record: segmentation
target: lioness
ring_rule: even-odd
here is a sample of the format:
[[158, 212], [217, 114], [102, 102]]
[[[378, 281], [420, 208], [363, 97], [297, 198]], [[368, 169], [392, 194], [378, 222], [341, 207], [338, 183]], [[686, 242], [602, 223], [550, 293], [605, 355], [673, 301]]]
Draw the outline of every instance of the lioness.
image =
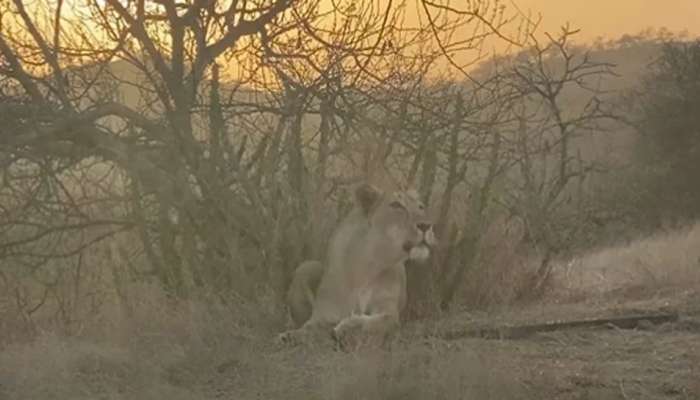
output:
[[306, 261], [298, 267], [288, 294], [291, 315], [296, 325], [302, 327], [280, 334], [277, 339], [283, 343], [304, 342], [317, 333], [330, 333], [341, 346], [345, 347], [363, 337], [383, 339], [398, 326], [400, 313], [406, 304], [406, 277], [403, 263], [409, 258], [419, 261], [426, 261], [435, 242], [432, 226], [427, 217], [424, 207], [415, 191], [398, 191], [391, 193], [383, 193], [371, 185], [363, 184], [355, 190], [355, 207], [337, 228], [331, 237], [327, 254], [327, 268], [317, 261]]

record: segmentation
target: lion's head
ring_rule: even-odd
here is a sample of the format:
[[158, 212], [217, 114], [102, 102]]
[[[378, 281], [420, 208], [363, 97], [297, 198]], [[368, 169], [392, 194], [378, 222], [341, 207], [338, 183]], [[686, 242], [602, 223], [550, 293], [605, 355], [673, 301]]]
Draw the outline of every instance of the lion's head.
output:
[[368, 235], [379, 242], [383, 251], [396, 252], [397, 258], [408, 258], [418, 261], [424, 261], [429, 257], [431, 249], [436, 243], [433, 226], [425, 207], [415, 190], [397, 191], [383, 193], [371, 185], [365, 184], [357, 188], [355, 193], [357, 203], [369, 222], [369, 228]]

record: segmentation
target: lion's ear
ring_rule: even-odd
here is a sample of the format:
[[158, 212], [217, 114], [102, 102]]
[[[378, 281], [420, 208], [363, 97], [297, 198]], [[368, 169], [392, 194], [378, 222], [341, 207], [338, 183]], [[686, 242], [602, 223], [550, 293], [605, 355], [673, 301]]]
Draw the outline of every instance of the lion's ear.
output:
[[359, 186], [355, 191], [356, 200], [358, 204], [365, 213], [369, 214], [371, 210], [376, 204], [379, 201], [381, 194], [378, 189], [371, 185], [366, 183]]

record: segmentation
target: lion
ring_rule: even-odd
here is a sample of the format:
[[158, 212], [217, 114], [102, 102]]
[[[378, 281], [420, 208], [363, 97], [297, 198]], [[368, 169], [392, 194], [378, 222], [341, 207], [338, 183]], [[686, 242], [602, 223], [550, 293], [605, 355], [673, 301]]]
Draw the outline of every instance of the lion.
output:
[[277, 341], [284, 343], [304, 343], [314, 337], [328, 333], [343, 348], [360, 343], [365, 339], [382, 341], [400, 325], [399, 317], [406, 304], [406, 277], [404, 262], [409, 259], [425, 263], [436, 242], [432, 224], [428, 218], [425, 207], [414, 190], [385, 193], [368, 184], [362, 184], [355, 191], [355, 207], [336, 229], [330, 238], [325, 265], [317, 261], [304, 261], [296, 270], [287, 297], [292, 318], [296, 328], [278, 335]]
[[296, 269], [289, 287], [286, 298], [290, 316], [294, 327], [299, 328], [310, 318], [316, 291], [320, 283], [324, 268], [321, 262], [314, 260], [308, 260], [301, 263]]

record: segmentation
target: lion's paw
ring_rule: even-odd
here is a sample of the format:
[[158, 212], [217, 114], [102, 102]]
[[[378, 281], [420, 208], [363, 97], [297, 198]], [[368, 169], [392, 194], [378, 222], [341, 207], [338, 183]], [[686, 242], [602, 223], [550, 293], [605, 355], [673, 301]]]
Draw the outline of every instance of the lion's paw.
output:
[[298, 329], [296, 330], [292, 330], [281, 333], [276, 336], [274, 341], [276, 345], [289, 347], [298, 345], [304, 343], [304, 336], [302, 332]]
[[334, 327], [332, 333], [333, 338], [341, 350], [348, 351], [358, 346], [363, 329], [363, 322], [361, 316], [353, 316], [348, 318], [347, 318]]
[[305, 328], [300, 328], [284, 332], [276, 336], [275, 343], [280, 346], [291, 347], [301, 345], [317, 345], [321, 344], [328, 339], [328, 330], [321, 329], [318, 327], [309, 327]]

